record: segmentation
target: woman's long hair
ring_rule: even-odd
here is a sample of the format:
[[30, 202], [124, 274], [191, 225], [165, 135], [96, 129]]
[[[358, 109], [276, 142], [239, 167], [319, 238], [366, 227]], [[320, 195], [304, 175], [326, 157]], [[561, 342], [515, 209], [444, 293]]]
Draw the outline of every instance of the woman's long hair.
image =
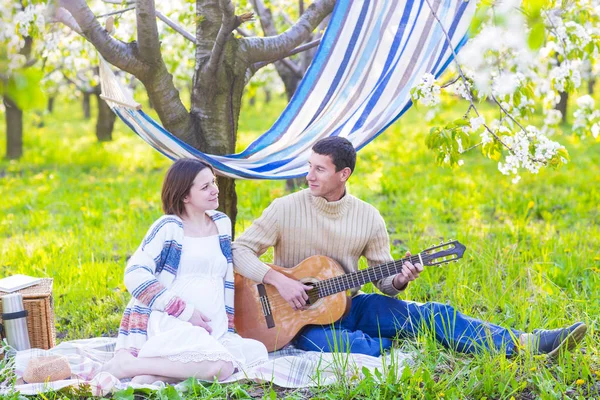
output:
[[189, 195], [193, 183], [198, 173], [207, 168], [209, 168], [214, 175], [214, 170], [212, 166], [200, 160], [187, 158], [183, 158], [177, 160], [168, 170], [163, 182], [161, 195], [163, 211], [166, 214], [176, 215], [180, 217], [184, 214], [184, 198]]

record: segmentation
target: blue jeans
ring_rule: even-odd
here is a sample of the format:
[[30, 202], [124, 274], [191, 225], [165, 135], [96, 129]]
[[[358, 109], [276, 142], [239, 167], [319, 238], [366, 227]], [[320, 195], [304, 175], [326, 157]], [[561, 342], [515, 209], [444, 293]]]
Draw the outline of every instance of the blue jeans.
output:
[[341, 351], [378, 356], [392, 347], [392, 338], [414, 338], [420, 333], [433, 332], [437, 341], [446, 347], [465, 353], [475, 353], [483, 350], [504, 351], [508, 357], [515, 354], [515, 341], [521, 332], [471, 318], [457, 311], [450, 305], [433, 302], [423, 304], [405, 301], [379, 294], [360, 294], [353, 298], [349, 313], [334, 324], [325, 326], [313, 325], [305, 327], [294, 339], [293, 344], [298, 348], [304, 350], [332, 352]]

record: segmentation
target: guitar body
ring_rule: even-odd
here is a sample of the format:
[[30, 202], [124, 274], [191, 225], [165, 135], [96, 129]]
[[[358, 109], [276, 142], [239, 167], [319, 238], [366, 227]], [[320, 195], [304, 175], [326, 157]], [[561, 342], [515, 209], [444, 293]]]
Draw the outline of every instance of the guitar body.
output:
[[[238, 332], [242, 337], [255, 339], [263, 343], [269, 352], [277, 350], [288, 344], [305, 325], [328, 325], [338, 320], [343, 316], [347, 306], [347, 297], [344, 291], [322, 298], [317, 299], [304, 311], [296, 311], [280, 295], [277, 289], [270, 285], [257, 283], [236, 273], [235, 278], [235, 326]], [[306, 259], [293, 268], [287, 268], [271, 265], [272, 268], [292, 278], [307, 284], [314, 283], [345, 274], [342, 267], [331, 258], [323, 256], [313, 256]]]
[[453, 240], [429, 248], [413, 256], [345, 274], [339, 263], [326, 256], [311, 256], [292, 268], [284, 268], [274, 265], [270, 267], [313, 288], [306, 290], [309, 300], [306, 310], [296, 311], [282, 298], [276, 288], [270, 285], [255, 282], [238, 274], [235, 275], [235, 315], [234, 324], [241, 337], [254, 339], [263, 343], [270, 352], [281, 348], [289, 343], [305, 325], [328, 325], [340, 319], [350, 307], [350, 299], [346, 295], [346, 290], [359, 287], [368, 282], [372, 282], [400, 273], [404, 262], [420, 263], [425, 266], [443, 265], [462, 258], [466, 247], [457, 241]]

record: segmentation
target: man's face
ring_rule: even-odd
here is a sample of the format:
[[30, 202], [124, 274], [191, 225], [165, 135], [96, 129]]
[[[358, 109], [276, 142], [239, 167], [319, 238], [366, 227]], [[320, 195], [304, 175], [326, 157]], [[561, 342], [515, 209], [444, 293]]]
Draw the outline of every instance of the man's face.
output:
[[340, 199], [345, 190], [345, 183], [350, 174], [350, 168], [344, 168], [336, 173], [336, 168], [330, 156], [318, 154], [313, 152], [309, 159], [309, 171], [307, 176], [307, 180], [311, 194], [315, 196], [323, 197], [329, 201], [336, 201]]

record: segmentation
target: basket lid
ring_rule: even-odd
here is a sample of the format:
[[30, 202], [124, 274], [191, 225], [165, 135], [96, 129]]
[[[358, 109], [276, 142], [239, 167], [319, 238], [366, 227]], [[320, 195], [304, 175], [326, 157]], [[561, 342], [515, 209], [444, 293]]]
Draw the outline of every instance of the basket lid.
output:
[[[43, 278], [40, 282], [34, 285], [12, 292], [13, 293], [21, 293], [24, 299], [32, 298], [45, 297], [52, 295], [53, 278]], [[0, 290], [0, 297], [9, 293], [1, 291]]]

